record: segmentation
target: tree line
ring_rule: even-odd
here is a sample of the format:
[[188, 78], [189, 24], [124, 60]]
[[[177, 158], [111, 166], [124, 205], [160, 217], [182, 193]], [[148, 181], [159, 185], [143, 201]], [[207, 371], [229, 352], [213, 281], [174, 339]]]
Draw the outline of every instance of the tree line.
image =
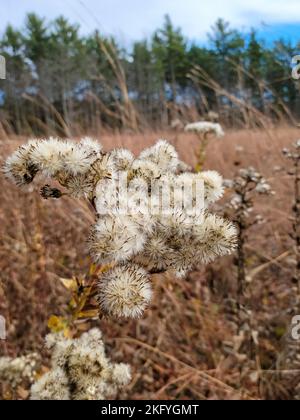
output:
[[96, 30], [88, 36], [81, 36], [79, 25], [70, 23], [66, 18], [60, 17], [50, 22], [32, 13], [27, 15], [24, 27], [18, 30], [9, 24], [0, 38], [0, 52], [7, 60], [7, 80], [0, 80], [0, 132], [22, 134], [70, 136], [84, 132], [96, 133], [103, 128], [136, 130], [180, 125], [192, 121], [205, 118], [213, 113], [227, 126], [262, 126], [288, 120], [295, 124], [300, 115], [299, 83], [291, 77], [291, 60], [300, 44], [295, 45], [280, 39], [271, 45], [261, 40], [255, 30], [243, 33], [231, 27], [229, 23], [219, 19], [212, 28], [205, 46], [189, 41], [183, 34], [181, 29], [174, 26], [170, 18], [166, 15], [163, 25], [147, 39], [135, 42], [129, 50], [118, 44], [115, 38], [104, 36]]

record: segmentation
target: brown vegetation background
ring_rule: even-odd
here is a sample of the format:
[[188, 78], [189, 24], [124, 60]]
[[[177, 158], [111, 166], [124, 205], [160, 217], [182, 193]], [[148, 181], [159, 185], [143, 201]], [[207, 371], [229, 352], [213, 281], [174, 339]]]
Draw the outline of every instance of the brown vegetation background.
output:
[[[119, 398], [141, 399], [250, 399], [289, 398], [293, 393], [293, 371], [279, 374], [277, 362], [285, 348], [285, 336], [291, 321], [288, 312], [293, 269], [292, 241], [289, 236], [292, 199], [292, 181], [285, 171], [288, 166], [281, 153], [282, 147], [287, 147], [299, 137], [299, 129], [282, 126], [276, 129], [231, 131], [221, 140], [212, 140], [208, 146], [205, 168], [219, 171], [226, 178], [230, 178], [242, 167], [253, 166], [261, 172], [276, 192], [276, 196], [258, 199], [255, 210], [266, 218], [266, 223], [250, 230], [247, 246], [247, 270], [252, 280], [247, 289], [252, 313], [253, 324], [259, 333], [259, 349], [254, 360], [235, 351], [235, 314], [230, 312], [228, 302], [236, 289], [236, 270], [233, 257], [224, 258], [191, 274], [183, 281], [166, 275], [156, 275], [154, 282], [154, 300], [140, 321], [121, 321], [102, 319], [98, 324], [102, 330], [113, 359], [131, 363], [134, 379]], [[62, 315], [70, 298], [58, 278], [86, 274], [90, 264], [85, 242], [93, 219], [86, 205], [66, 197], [60, 200], [43, 201], [38, 194], [38, 184], [34, 185], [32, 194], [14, 187], [0, 175], [0, 313], [7, 319], [8, 335], [6, 342], [0, 342], [0, 355], [16, 356], [35, 351], [41, 351], [49, 317], [54, 314]], [[107, 150], [117, 147], [126, 147], [137, 153], [160, 138], [165, 138], [175, 145], [181, 158], [192, 165], [196, 163], [197, 136], [170, 131], [159, 131], [140, 134], [103, 133], [99, 139]], [[10, 137], [0, 140], [1, 161], [26, 139]], [[219, 202], [214, 211], [224, 213], [223, 204]]]

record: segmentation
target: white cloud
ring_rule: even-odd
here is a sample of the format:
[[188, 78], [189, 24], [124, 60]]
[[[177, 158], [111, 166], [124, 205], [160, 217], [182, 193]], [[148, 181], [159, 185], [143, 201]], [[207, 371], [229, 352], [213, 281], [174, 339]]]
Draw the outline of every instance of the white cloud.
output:
[[244, 1], [240, 0], [236, 0], [235, 2], [240, 10], [241, 15], [247, 18], [248, 13], [261, 18], [271, 23], [291, 23], [300, 22], [300, 4], [299, 0], [288, 0], [285, 2], [282, 0], [269, 0], [265, 1], [257, 0]]
[[[52, 0], [1, 0], [1, 25], [10, 22], [20, 25], [24, 18], [26, 12], [33, 11], [52, 19], [59, 14], [67, 15], [72, 21], [79, 21], [83, 28], [84, 32], [88, 32], [98, 26], [97, 21], [101, 23], [101, 29], [108, 33], [117, 34], [127, 41], [149, 35], [154, 29], [161, 25], [163, 15], [168, 12], [176, 24], [182, 26], [185, 34], [191, 38], [204, 39], [214, 22], [220, 17], [230, 21], [232, 25], [248, 27], [258, 25], [263, 21], [268, 24], [277, 23], [293, 23], [300, 22], [300, 0], [263, 0], [151, 0], [145, 1], [137, 0]], [[91, 14], [81, 5], [84, 4], [91, 10]]]

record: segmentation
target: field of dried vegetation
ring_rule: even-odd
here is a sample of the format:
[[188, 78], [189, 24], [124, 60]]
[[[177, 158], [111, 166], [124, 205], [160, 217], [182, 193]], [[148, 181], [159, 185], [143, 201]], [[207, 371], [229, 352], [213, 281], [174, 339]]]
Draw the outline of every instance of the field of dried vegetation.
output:
[[[243, 339], [236, 334], [241, 321], [240, 312], [234, 305], [237, 287], [235, 256], [225, 257], [192, 273], [185, 280], [178, 280], [169, 275], [156, 275], [154, 283], [154, 299], [141, 320], [119, 321], [103, 317], [99, 320], [90, 321], [89, 326], [100, 326], [106, 341], [107, 350], [112, 349], [113, 360], [131, 363], [133, 380], [117, 397], [127, 399], [279, 399], [296, 398], [296, 388], [300, 381], [299, 375], [289, 355], [290, 347], [286, 336], [291, 320], [289, 312], [294, 265], [293, 242], [289, 235], [292, 229], [290, 219], [293, 200], [293, 181], [287, 173], [289, 163], [282, 155], [282, 149], [289, 146], [299, 138], [299, 130], [295, 128], [282, 127], [268, 131], [255, 130], [228, 131], [223, 139], [211, 141], [208, 147], [205, 168], [217, 171], [229, 180], [241, 168], [254, 167], [263, 175], [276, 193], [272, 196], [257, 198], [254, 211], [263, 216], [265, 222], [250, 229], [245, 247], [247, 273], [246, 310], [251, 324], [252, 349], [243, 348]], [[29, 188], [37, 190], [29, 194], [11, 185], [1, 175], [0, 186], [0, 312], [7, 320], [8, 337], [6, 341], [0, 341], [0, 354], [13, 357], [34, 352], [44, 352], [42, 371], [47, 371], [47, 356], [43, 343], [50, 317], [54, 315], [61, 316], [67, 312], [70, 297], [60, 278], [82, 277], [88, 272], [91, 264], [86, 247], [86, 240], [92, 217], [85, 203], [74, 205], [74, 200], [66, 196], [59, 200], [42, 200], [38, 193], [39, 187], [34, 184]], [[103, 133], [99, 139], [107, 151], [116, 147], [126, 147], [136, 154], [160, 138], [165, 138], [175, 146], [182, 160], [194, 166], [196, 161], [197, 138], [192, 134], [169, 131], [139, 134]], [[28, 390], [24, 384], [13, 391], [8, 386], [0, 385], [0, 398], [28, 398]], [[26, 139], [8, 138], [0, 141], [1, 162]], [[215, 206], [214, 212], [225, 214], [222, 202]], [[229, 196], [229, 191], [222, 200], [224, 204]]]

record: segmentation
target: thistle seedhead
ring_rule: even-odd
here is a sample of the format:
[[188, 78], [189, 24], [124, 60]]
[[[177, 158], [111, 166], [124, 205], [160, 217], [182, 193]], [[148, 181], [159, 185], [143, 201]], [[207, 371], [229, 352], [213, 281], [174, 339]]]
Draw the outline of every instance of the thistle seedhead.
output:
[[151, 300], [152, 292], [149, 276], [146, 270], [137, 265], [132, 263], [115, 267], [103, 275], [99, 283], [99, 291], [98, 298], [102, 311], [107, 314], [115, 317], [136, 318], [141, 316]]

